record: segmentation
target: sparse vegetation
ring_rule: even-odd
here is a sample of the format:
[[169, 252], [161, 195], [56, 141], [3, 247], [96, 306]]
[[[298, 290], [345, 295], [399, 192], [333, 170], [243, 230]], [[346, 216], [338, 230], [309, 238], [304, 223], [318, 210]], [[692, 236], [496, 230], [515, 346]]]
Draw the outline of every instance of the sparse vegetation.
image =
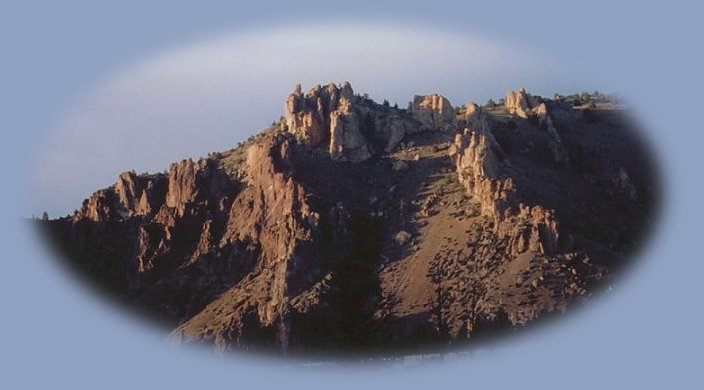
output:
[[[200, 164], [186, 161], [172, 166], [172, 178], [143, 174], [117, 191], [114, 186], [95, 192], [73, 216], [50, 221], [46, 211], [36, 224], [42, 225], [70, 261], [103, 287], [144, 312], [154, 313], [170, 327], [173, 340], [213, 342], [219, 350], [257, 347], [284, 354], [348, 351], [388, 354], [403, 353], [414, 348], [444, 347], [499, 330], [514, 329], [594, 291], [594, 284], [613, 273], [634, 248], [652, 212], [655, 183], [646, 160], [622, 123], [607, 118], [621, 114], [598, 92], [559, 96], [522, 116], [490, 98], [477, 114], [487, 127], [456, 140], [463, 127], [465, 106], [453, 106], [440, 96], [424, 97], [416, 112], [395, 112], [388, 101], [378, 104], [362, 94], [345, 119], [360, 126], [324, 128], [315, 144], [300, 135], [312, 129], [285, 129], [283, 118], [227, 151], [210, 153]], [[360, 160], [336, 158], [333, 145], [347, 151], [362, 144], [369, 149]], [[553, 151], [558, 138], [571, 159], [557, 162]], [[307, 117], [331, 121], [332, 103]], [[330, 140], [342, 134], [356, 141], [335, 145]], [[319, 106], [324, 99], [315, 95], [307, 107]], [[390, 142], [391, 124], [401, 141]]]

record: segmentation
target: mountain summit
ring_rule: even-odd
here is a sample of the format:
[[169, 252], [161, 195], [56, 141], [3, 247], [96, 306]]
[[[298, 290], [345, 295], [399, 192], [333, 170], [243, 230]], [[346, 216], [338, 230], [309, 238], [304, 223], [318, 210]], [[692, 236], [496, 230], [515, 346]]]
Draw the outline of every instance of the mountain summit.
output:
[[441, 94], [415, 96], [405, 110], [361, 96], [348, 83], [316, 85], [305, 94], [299, 84], [286, 100], [282, 119], [232, 150], [171, 164], [167, 173], [139, 175], [132, 171], [121, 174], [113, 186], [94, 192], [72, 217], [37, 222], [68, 262], [100, 288], [121, 298], [128, 306], [166, 324], [175, 342], [209, 342], [221, 351], [238, 348], [274, 351], [281, 354], [389, 355], [434, 349], [482, 339], [499, 331], [518, 328], [549, 312], [565, 312], [572, 303], [583, 302], [622, 269], [650, 226], [659, 189], [650, 157], [626, 116], [627, 108], [599, 93], [543, 98], [521, 90], [509, 92], [504, 99], [481, 106], [471, 102], [457, 109]]

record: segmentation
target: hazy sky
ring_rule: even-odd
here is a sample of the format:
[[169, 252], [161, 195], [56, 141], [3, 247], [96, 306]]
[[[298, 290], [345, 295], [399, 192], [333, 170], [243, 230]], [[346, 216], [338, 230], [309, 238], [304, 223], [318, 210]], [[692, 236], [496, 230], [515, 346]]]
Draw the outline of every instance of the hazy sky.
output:
[[514, 48], [505, 47], [484, 39], [415, 28], [349, 25], [340, 24], [269, 30], [229, 36], [155, 55], [89, 90], [40, 148], [31, 213], [39, 214], [46, 209], [52, 217], [68, 214], [80, 207], [81, 201], [96, 190], [113, 184], [119, 173], [128, 170], [155, 172], [165, 170], [170, 162], [190, 157], [197, 158], [213, 151], [225, 150], [268, 125], [282, 114], [284, 100], [296, 83], [302, 83], [305, 91], [314, 83], [350, 81], [357, 93], [367, 93], [377, 101], [387, 100], [405, 107], [415, 94], [442, 93], [456, 106], [471, 100], [479, 102], [502, 97], [506, 91], [524, 86], [531, 92], [548, 96], [556, 92], [566, 93], [601, 88], [574, 80], [556, 64], [539, 61]]

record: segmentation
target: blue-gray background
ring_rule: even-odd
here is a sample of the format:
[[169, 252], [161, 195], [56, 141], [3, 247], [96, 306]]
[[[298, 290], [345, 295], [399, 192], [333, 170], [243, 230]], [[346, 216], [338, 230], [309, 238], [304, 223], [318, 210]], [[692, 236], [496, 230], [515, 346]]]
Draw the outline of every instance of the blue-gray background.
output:
[[[681, 2], [657, 4], [590, 2], [443, 2], [374, 4], [361, 1], [334, 6], [326, 2], [227, 4], [200, 2], [187, 7], [166, 2], [124, 2], [102, 5], [86, 2], [37, 3], [28, 1], [1, 5], [0, 119], [2, 126], [2, 249], [0, 332], [0, 371], [4, 387], [139, 388], [149, 386], [168, 388], [272, 386], [353, 388], [382, 385], [421, 388], [430, 386], [588, 388], [625, 386], [691, 388], [701, 387], [701, 283], [702, 275], [701, 224], [702, 162], [701, 75], [700, 10]], [[666, 195], [661, 218], [638, 263], [609, 296], [595, 302], [587, 309], [483, 352], [480, 356], [410, 369], [379, 369], [374, 367], [312, 368], [283, 368], [263, 359], [214, 357], [207, 351], [166, 347], [162, 334], [92, 296], [59, 266], [22, 221], [30, 207], [32, 168], [42, 143], [85, 91], [127, 66], [169, 48], [220, 34], [278, 25], [322, 20], [394, 23], [486, 37], [560, 61], [578, 75], [589, 75], [627, 95], [654, 146], [662, 169]]]

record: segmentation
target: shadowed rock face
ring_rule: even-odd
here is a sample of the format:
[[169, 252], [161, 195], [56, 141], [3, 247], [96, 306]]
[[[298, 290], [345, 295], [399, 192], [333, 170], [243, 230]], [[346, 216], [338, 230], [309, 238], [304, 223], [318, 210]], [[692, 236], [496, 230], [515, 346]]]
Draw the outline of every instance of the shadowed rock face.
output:
[[567, 98], [556, 101], [529, 95], [523, 90], [508, 93], [505, 105], [481, 107], [471, 102], [458, 114], [448, 100], [440, 95], [416, 96], [406, 111], [355, 95], [350, 84], [315, 86], [305, 95], [298, 86], [286, 101], [283, 120], [241, 146], [197, 161], [185, 160], [171, 165], [165, 174], [122, 173], [113, 186], [95, 192], [72, 217], [38, 223], [69, 262], [99, 287], [166, 325], [174, 342], [210, 342], [220, 350], [248, 348], [286, 354], [393, 354], [442, 347], [485, 338], [489, 333], [520, 327], [548, 312], [565, 312], [571, 303], [583, 301], [621, 270], [651, 223], [658, 191], [650, 158], [632, 132], [623, 107], [596, 95], [588, 107]]

